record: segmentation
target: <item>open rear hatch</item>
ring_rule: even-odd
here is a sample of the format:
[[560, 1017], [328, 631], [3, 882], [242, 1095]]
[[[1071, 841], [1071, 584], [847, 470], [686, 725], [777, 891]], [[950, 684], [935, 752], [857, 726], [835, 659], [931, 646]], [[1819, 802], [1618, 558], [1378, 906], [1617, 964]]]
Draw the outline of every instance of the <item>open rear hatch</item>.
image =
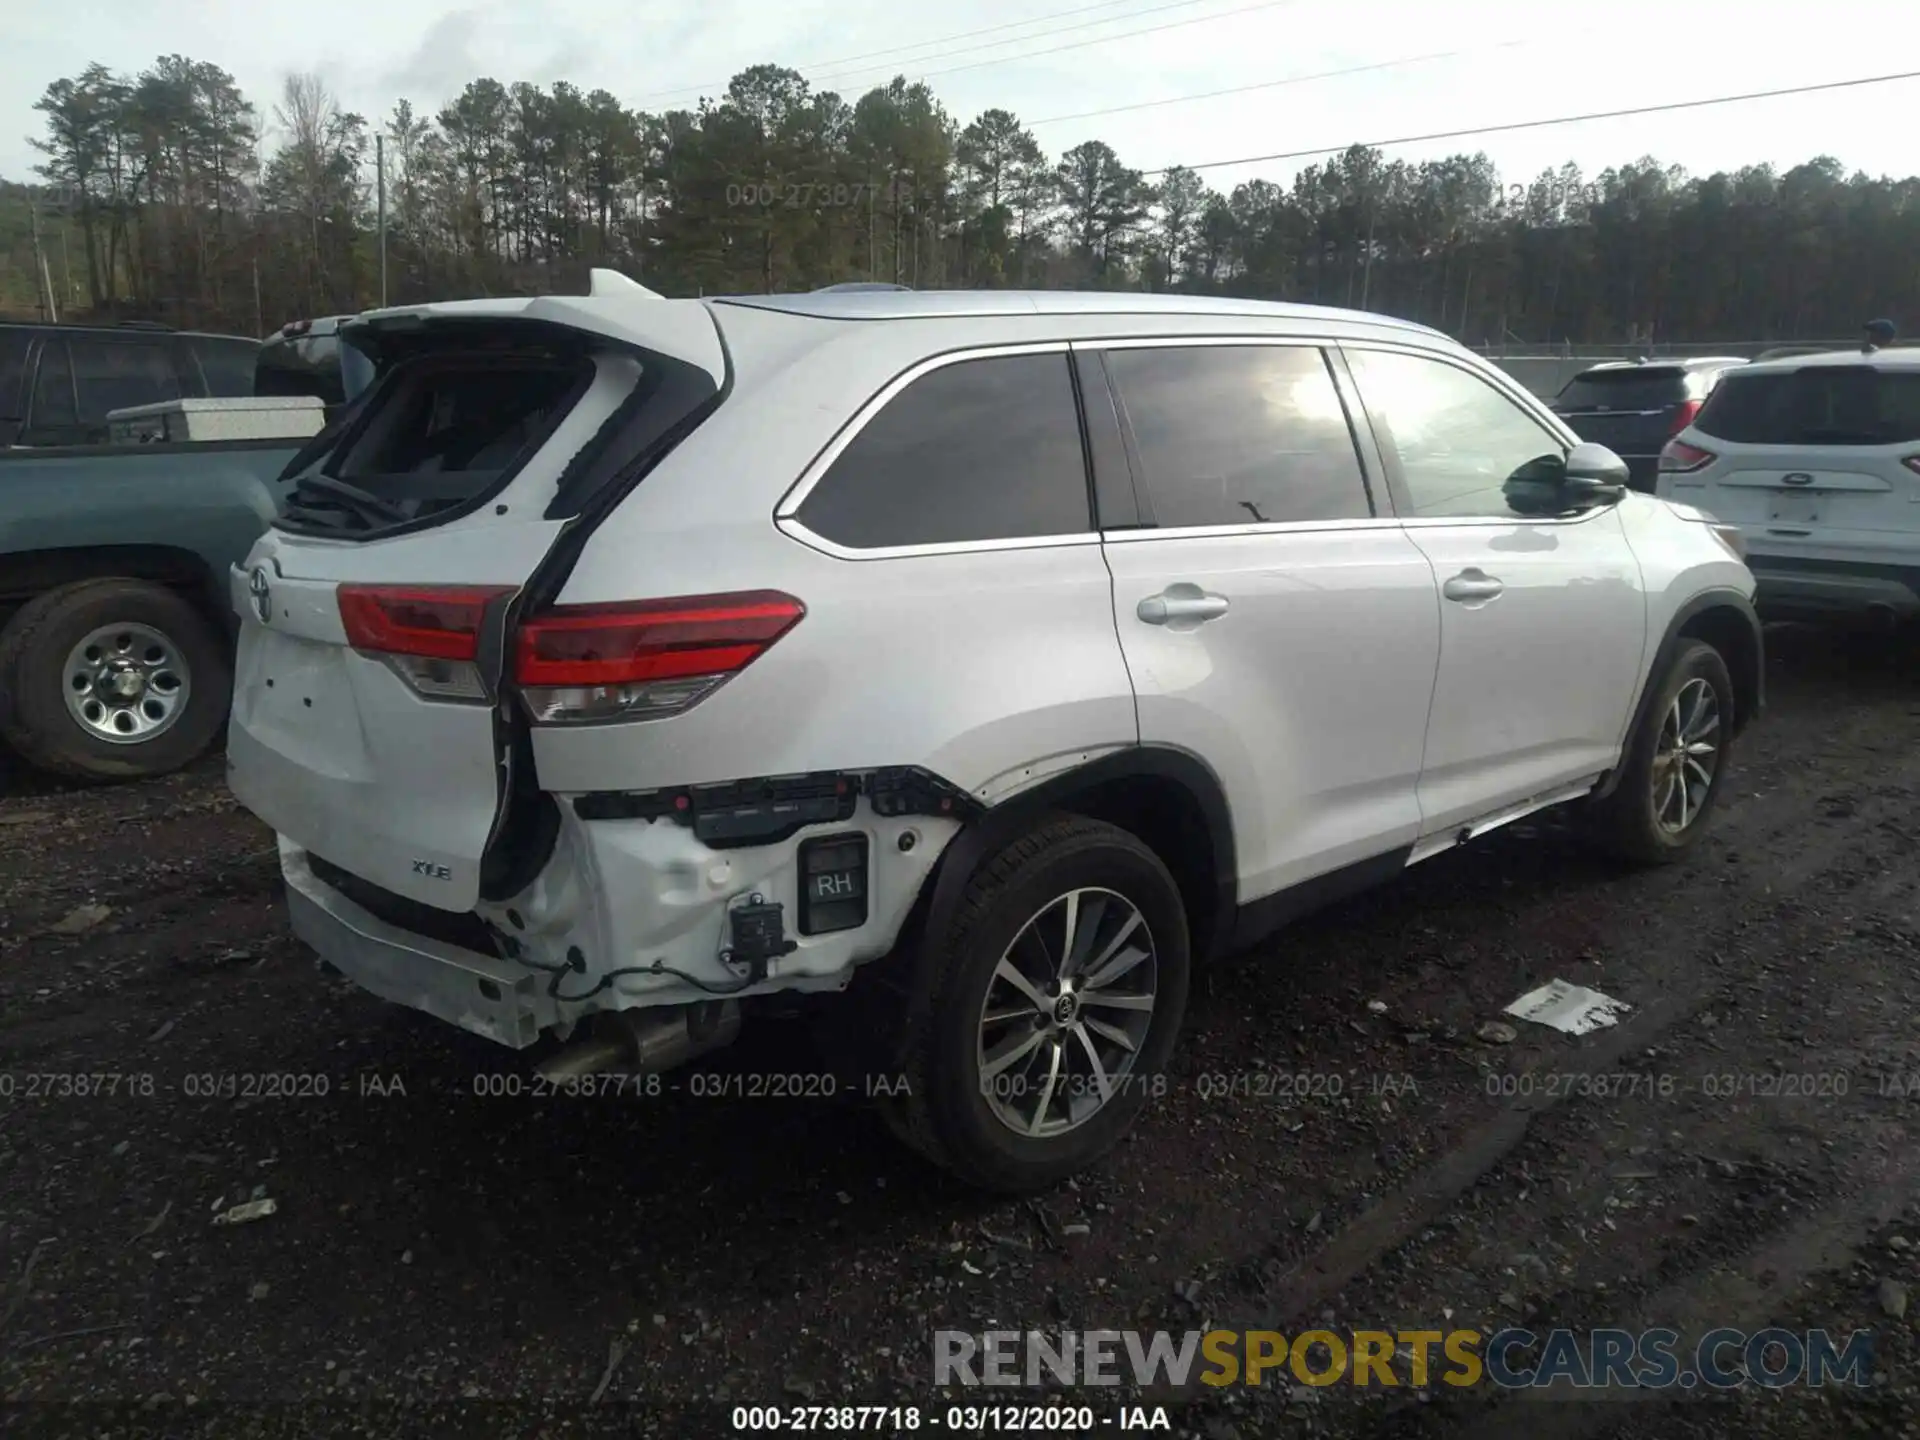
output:
[[503, 694], [507, 640], [524, 599], [553, 591], [586, 531], [718, 402], [726, 383], [725, 354], [709, 311], [697, 301], [670, 301], [598, 273], [593, 297], [471, 302], [365, 316], [347, 333], [379, 366], [376, 381], [335, 436], [296, 458], [288, 510], [233, 573], [233, 602], [242, 622], [229, 749], [230, 786], [245, 805], [293, 843], [387, 891], [449, 911], [471, 910], [481, 893], [483, 865], [514, 789], [522, 720]]

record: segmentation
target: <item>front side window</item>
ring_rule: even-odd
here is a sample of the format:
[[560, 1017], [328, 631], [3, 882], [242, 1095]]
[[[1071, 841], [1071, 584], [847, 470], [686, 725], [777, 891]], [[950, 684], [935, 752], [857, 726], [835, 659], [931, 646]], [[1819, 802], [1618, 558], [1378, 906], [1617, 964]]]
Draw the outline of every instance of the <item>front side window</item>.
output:
[[1494, 386], [1466, 369], [1435, 358], [1399, 352], [1349, 348], [1346, 353], [1371, 420], [1384, 445], [1397, 455], [1412, 517], [1471, 517], [1538, 518], [1537, 487], [1508, 491], [1508, 481], [1534, 481], [1564, 459], [1567, 446]]
[[80, 421], [91, 430], [106, 434], [108, 414], [114, 410], [180, 399], [180, 385], [168, 344], [74, 337], [68, 341]]
[[908, 384], [862, 427], [797, 508], [796, 518], [817, 536], [854, 549], [1053, 537], [1086, 533], [1092, 528], [1087, 473], [1067, 356], [1063, 353], [982, 357], [941, 366]]
[[1115, 349], [1106, 361], [1134, 435], [1145, 500], [1156, 526], [1164, 528], [1349, 520], [1370, 517], [1372, 511], [1349, 420], [1322, 352], [1307, 346], [1229, 345]]

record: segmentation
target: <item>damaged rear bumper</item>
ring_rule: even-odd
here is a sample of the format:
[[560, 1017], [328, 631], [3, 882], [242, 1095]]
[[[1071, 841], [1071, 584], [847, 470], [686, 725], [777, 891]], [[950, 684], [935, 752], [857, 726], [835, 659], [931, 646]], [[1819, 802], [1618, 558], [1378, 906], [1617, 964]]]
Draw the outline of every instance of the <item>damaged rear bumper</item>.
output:
[[[558, 797], [561, 825], [540, 875], [516, 894], [457, 915], [393, 895], [280, 837], [280, 853], [295, 934], [360, 987], [516, 1049], [600, 1012], [699, 1004], [717, 999], [845, 989], [857, 968], [890, 952], [928, 874], [960, 824], [945, 796], [900, 798], [884, 792], [846, 797], [831, 820], [779, 824], [770, 843], [741, 843], [739, 809], [722, 816], [724, 834], [703, 834], [702, 814], [658, 813], [599, 797]], [[748, 911], [754, 912], [752, 955], [743, 941]]]
[[515, 1049], [531, 1046], [560, 1016], [540, 977], [521, 964], [458, 946], [391, 924], [358, 905], [316, 876], [305, 851], [282, 836], [279, 845], [292, 928], [298, 938], [359, 986], [384, 999], [416, 1009]]

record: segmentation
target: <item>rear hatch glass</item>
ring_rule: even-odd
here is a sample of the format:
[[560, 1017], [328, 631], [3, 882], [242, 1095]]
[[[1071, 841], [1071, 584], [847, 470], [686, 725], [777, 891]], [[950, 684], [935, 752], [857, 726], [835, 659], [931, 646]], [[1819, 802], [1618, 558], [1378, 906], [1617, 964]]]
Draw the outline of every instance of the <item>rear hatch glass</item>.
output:
[[592, 383], [595, 364], [581, 345], [569, 344], [486, 349], [430, 348], [404, 354], [386, 368], [332, 443], [303, 457], [281, 525], [286, 530], [361, 538], [435, 523], [469, 511], [509, 483], [521, 464], [546, 441]]
[[186, 342], [198, 366], [208, 397], [244, 397], [253, 394], [257, 358], [261, 347], [258, 342], [237, 338], [190, 336]]
[[296, 336], [274, 336], [260, 346], [255, 356], [252, 391], [257, 396], [317, 396], [327, 405], [341, 404], [347, 398], [340, 374], [340, 342], [330, 334]]
[[1706, 435], [1738, 444], [1805, 446], [1876, 446], [1920, 441], [1920, 371], [1881, 370], [1870, 366], [1811, 366], [1792, 371], [1730, 375], [1719, 385], [1694, 422], [1694, 427]]
[[1622, 456], [1655, 456], [1676, 427], [1684, 405], [1691, 397], [1687, 372], [1678, 366], [1647, 366], [1615, 371], [1593, 371], [1573, 378], [1550, 405], [1583, 440], [1607, 446]]
[[1679, 404], [1689, 398], [1685, 371], [1679, 367], [1643, 367], [1629, 371], [1585, 373], [1571, 380], [1552, 404], [1559, 412], [1623, 410], [1634, 411], [1657, 409]]

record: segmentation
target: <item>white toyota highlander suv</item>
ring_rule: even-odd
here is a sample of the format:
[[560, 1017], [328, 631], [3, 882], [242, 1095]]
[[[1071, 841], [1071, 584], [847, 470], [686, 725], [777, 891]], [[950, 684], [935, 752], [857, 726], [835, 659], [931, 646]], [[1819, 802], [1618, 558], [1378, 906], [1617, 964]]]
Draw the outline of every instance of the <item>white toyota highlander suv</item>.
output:
[[1596, 837], [1632, 861], [1673, 859], [1699, 839], [1727, 770], [1729, 742], [1762, 705], [1762, 642], [1737, 536], [1699, 512], [1626, 490], [1623, 462], [1577, 437], [1519, 386], [1435, 331], [1369, 314], [1245, 301], [1130, 294], [885, 292], [668, 300], [605, 271], [587, 296], [469, 301], [371, 313], [346, 331], [380, 373], [349, 417], [293, 461], [286, 512], [232, 576], [243, 627], [230, 740], [231, 787], [277, 834], [295, 933], [363, 988], [519, 1049], [552, 1039], [549, 1076], [662, 1069], [726, 1042], [768, 997], [837, 1015], [898, 1092], [884, 1104], [899, 1134], [970, 1182], [1014, 1192], [1053, 1183], [1109, 1150], [1163, 1085], [1194, 969], [1304, 911], [1546, 806], [1576, 801]]

